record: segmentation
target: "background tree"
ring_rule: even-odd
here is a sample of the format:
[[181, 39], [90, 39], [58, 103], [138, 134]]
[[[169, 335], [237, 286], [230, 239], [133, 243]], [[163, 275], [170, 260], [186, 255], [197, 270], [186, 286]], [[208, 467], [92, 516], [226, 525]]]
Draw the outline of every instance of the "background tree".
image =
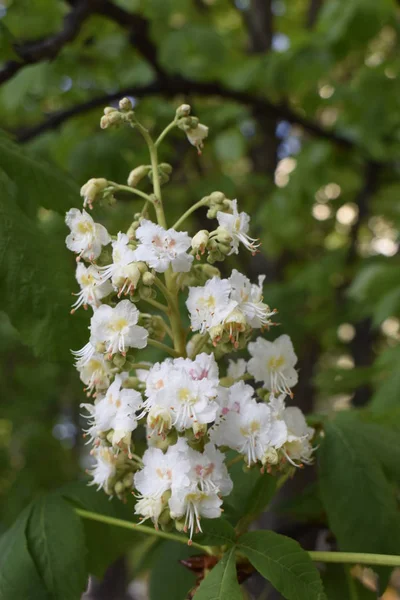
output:
[[[310, 414], [313, 425], [324, 423], [325, 437], [314, 474], [304, 472], [282, 489], [280, 498], [262, 518], [262, 523], [299, 540], [308, 550], [321, 549], [321, 538], [328, 532], [327, 546], [351, 551], [398, 554], [400, 550], [400, 520], [398, 511], [400, 358], [399, 193], [400, 138], [398, 8], [393, 0], [136, 0], [1, 1], [0, 6], [0, 188], [0, 272], [2, 416], [0, 422], [0, 488], [1, 526], [5, 531], [33, 498], [80, 478], [87, 463], [79, 425], [80, 384], [67, 349], [83, 346], [85, 317], [68, 315], [74, 290], [73, 261], [65, 249], [63, 215], [70, 206], [80, 206], [79, 187], [92, 176], [124, 181], [133, 167], [145, 161], [144, 150], [125, 128], [104, 135], [97, 124], [103, 107], [129, 95], [147, 126], [166, 126], [177, 105], [187, 101], [210, 128], [210, 136], [201, 157], [178, 133], [170, 135], [167, 146], [173, 169], [166, 207], [172, 219], [192, 202], [219, 188], [230, 198], [237, 197], [258, 228], [263, 250], [252, 262], [242, 255], [240, 268], [252, 278], [266, 272], [265, 298], [271, 306], [278, 306], [285, 333], [291, 334], [299, 356], [300, 381], [294, 402]], [[129, 562], [113, 567], [93, 597], [122, 598], [127, 580], [152, 565], [149, 596], [156, 599], [161, 579], [172, 600], [181, 598], [194, 581], [177, 562], [187, 551], [168, 542], [143, 545], [143, 538], [109, 529], [114, 540], [111, 555], [100, 549], [100, 566], [89, 566], [96, 575], [129, 547]], [[326, 569], [324, 577], [331, 598], [361, 597], [356, 579], [350, 579], [351, 594], [337, 586], [349, 584], [342, 567]], [[99, 218], [112, 229], [118, 229], [136, 210], [130, 198], [122, 195], [116, 207], [99, 210]], [[86, 524], [88, 538], [105, 531]], [[382, 571], [379, 578], [384, 588], [388, 573]], [[111, 577], [113, 593], [105, 587]]]

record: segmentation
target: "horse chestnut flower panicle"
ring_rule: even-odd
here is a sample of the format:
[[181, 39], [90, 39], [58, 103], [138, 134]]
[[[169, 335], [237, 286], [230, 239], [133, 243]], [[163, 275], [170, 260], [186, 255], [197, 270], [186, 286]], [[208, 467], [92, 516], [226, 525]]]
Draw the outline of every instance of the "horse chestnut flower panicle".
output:
[[[220, 518], [224, 499], [232, 491], [233, 485], [225, 459], [225, 451], [232, 450], [248, 469], [259, 468], [268, 477], [312, 462], [312, 431], [298, 407], [287, 407], [285, 399], [297, 382], [296, 357], [290, 338], [283, 334], [272, 342], [261, 335], [251, 342], [255, 329], [260, 334], [269, 330], [276, 312], [263, 299], [264, 276], [260, 275], [256, 284], [234, 268], [225, 279], [213, 264], [238, 253], [241, 245], [255, 254], [258, 242], [249, 235], [250, 216], [239, 210], [237, 200], [230, 200], [221, 192], [214, 192], [198, 201], [168, 229], [161, 194], [161, 185], [166, 182], [157, 157], [157, 146], [173, 127], [183, 130], [192, 144], [201, 149], [208, 130], [191, 112], [189, 104], [180, 106], [174, 119], [154, 143], [145, 128], [138, 122], [129, 100], [124, 98], [118, 109], [106, 108], [101, 127], [127, 124], [140, 132], [148, 143], [151, 165], [136, 165], [129, 178], [129, 187], [101, 179], [93, 179], [82, 187], [85, 207], [112, 187], [113, 194], [130, 192], [145, 202], [129, 224], [113, 237], [84, 210], [72, 209], [67, 213], [66, 222], [71, 231], [66, 240], [67, 247], [90, 265], [78, 264], [76, 274], [81, 290], [74, 305], [92, 309], [89, 342], [75, 353], [77, 368], [91, 402], [83, 404], [88, 422], [86, 433], [93, 455], [92, 482], [107, 493], [123, 499], [133, 490], [137, 498], [135, 513], [141, 521], [151, 520], [155, 526], [187, 532], [190, 538], [202, 529], [201, 518]], [[210, 232], [205, 229], [191, 235], [180, 227], [193, 212], [203, 207], [207, 209], [207, 218], [218, 220], [218, 227]], [[147, 449], [141, 457], [135, 453], [135, 432], [142, 426], [146, 428]], [[149, 346], [154, 346], [159, 353], [157, 363], [150, 362]], [[238, 349], [248, 353], [247, 357], [224, 359]], [[152, 181], [152, 193], [138, 190], [136, 186]], [[151, 211], [157, 222], [148, 219]]]

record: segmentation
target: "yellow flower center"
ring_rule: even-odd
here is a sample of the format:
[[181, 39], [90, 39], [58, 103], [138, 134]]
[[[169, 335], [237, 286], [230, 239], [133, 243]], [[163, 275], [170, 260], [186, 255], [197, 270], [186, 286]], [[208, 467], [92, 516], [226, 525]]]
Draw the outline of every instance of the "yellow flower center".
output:
[[78, 223], [78, 224], [77, 228], [80, 233], [84, 234], [88, 233], [92, 233], [93, 229], [93, 227], [91, 223], [86, 221], [85, 221]]
[[279, 357], [271, 357], [267, 363], [267, 366], [269, 370], [276, 370], [283, 366], [285, 364], [285, 360], [283, 356], [279, 356]]
[[118, 332], [122, 331], [127, 325], [128, 327], [128, 321], [124, 318], [121, 317], [113, 321], [110, 326], [111, 330]]

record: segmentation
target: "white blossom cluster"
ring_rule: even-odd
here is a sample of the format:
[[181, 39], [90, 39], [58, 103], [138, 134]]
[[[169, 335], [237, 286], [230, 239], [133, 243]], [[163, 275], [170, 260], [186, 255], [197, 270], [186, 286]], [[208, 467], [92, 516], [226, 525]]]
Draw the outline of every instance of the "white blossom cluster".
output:
[[[292, 388], [297, 384], [296, 357], [290, 337], [282, 335], [271, 342], [260, 335], [250, 342], [255, 331], [269, 330], [275, 312], [263, 300], [264, 275], [255, 284], [235, 269], [228, 278], [222, 278], [213, 263], [239, 251], [239, 244], [255, 253], [257, 241], [249, 236], [250, 216], [238, 211], [237, 200], [228, 200], [221, 192], [215, 192], [200, 202], [208, 208], [207, 216], [218, 221], [218, 228], [214, 232], [202, 231], [191, 238], [187, 232], [164, 228], [141, 215], [126, 231], [112, 236], [84, 210], [70, 209], [65, 220], [71, 231], [66, 240], [67, 247], [77, 255], [76, 277], [80, 290], [71, 312], [81, 307], [92, 309], [88, 343], [75, 353], [76, 366], [88, 397], [94, 400], [81, 405], [88, 423], [85, 432], [95, 462], [90, 472], [94, 485], [122, 498], [131, 491], [136, 497], [135, 512], [142, 520], [151, 519], [155, 527], [168, 526], [172, 520], [178, 529], [193, 533], [201, 530], [201, 518], [221, 517], [223, 499], [233, 488], [225, 458], [227, 450], [236, 452], [248, 469], [257, 467], [270, 476], [278, 471], [312, 462], [312, 431], [299, 408], [286, 406], [286, 396], [293, 397]], [[175, 329], [167, 320], [172, 313], [180, 320], [178, 296], [185, 293], [190, 326], [186, 329], [181, 319], [178, 324], [186, 341], [181, 351], [162, 341], [167, 334], [175, 341]], [[109, 194], [107, 180], [91, 180], [82, 189], [86, 206], [91, 207], [99, 191]], [[191, 143], [201, 148], [206, 128], [184, 116], [191, 127], [186, 132]], [[153, 344], [173, 355], [153, 364], [148, 362], [144, 349]], [[248, 359], [226, 360], [226, 356], [237, 350], [247, 351]], [[160, 302], [164, 290], [165, 315], [154, 314]], [[147, 448], [141, 457], [135, 452], [145, 444]], [[207, 262], [199, 263], [201, 255], [208, 251]]]

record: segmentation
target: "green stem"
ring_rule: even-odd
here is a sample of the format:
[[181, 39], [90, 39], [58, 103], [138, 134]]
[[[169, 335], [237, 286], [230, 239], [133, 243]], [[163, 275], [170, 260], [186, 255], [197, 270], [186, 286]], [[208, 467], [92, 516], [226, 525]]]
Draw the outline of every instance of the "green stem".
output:
[[150, 202], [152, 203], [154, 202], [150, 196], [142, 191], [135, 188], [133, 188], [129, 186], [119, 184], [115, 182], [109, 181], [115, 191], [122, 191], [131, 193], [139, 196], [146, 200], [146, 202]]
[[151, 298], [142, 298], [141, 300], [148, 303], [149, 304], [161, 311], [167, 314], [169, 314], [170, 310], [169, 307]]
[[156, 340], [152, 339], [149, 338], [147, 341], [149, 346], [150, 345], [151, 345], [157, 348], [166, 352], [175, 358], [179, 356], [179, 352], [172, 348]]
[[202, 337], [198, 339], [198, 340], [195, 344], [190, 357], [192, 359], [196, 357], [207, 342], [209, 339], [208, 333]]
[[134, 364], [129, 364], [129, 368], [130, 370], [135, 369], [143, 369], [148, 370], [150, 369], [152, 365], [149, 365], [145, 363], [132, 363]]
[[[188, 545], [189, 540], [186, 538], [177, 534], [170, 533], [159, 530], [143, 525], [135, 524], [135, 523], [89, 511], [77, 508], [74, 510], [78, 515], [84, 518], [108, 524], [126, 528], [138, 532], [177, 542]], [[211, 554], [211, 551], [206, 547], [192, 541], [191, 546], [198, 548], [203, 552], [207, 554]]]
[[243, 460], [243, 455], [239, 454], [238, 455], [226, 463], [226, 467], [228, 468], [237, 463]]
[[312, 560], [316, 562], [338, 563], [363, 564], [368, 565], [387, 566], [400, 567], [400, 556], [392, 555], [362, 553], [340, 552], [310, 551], [309, 554]]
[[159, 145], [168, 133], [177, 125], [177, 121], [175, 120], [169, 124], [162, 132], [157, 139], [155, 143], [155, 146], [158, 147]]
[[[168, 292], [169, 305], [171, 309], [171, 313], [169, 317], [173, 336], [174, 348], [177, 356], [185, 356], [185, 331], [182, 325], [179, 310], [177, 294], [178, 294], [172, 275], [171, 266], [165, 274], [166, 287]], [[162, 200], [160, 179], [158, 169], [158, 159], [157, 146], [153, 141], [147, 129], [138, 122], [136, 122], [136, 126], [142, 135], [146, 142], [149, 150], [152, 169], [153, 188], [155, 199], [153, 203], [155, 209], [158, 224], [166, 230], [167, 226]]]
[[154, 284], [162, 293], [169, 304], [174, 304], [175, 300], [175, 299], [172, 295], [169, 290], [164, 284], [159, 277], [155, 276]]
[[177, 229], [186, 219], [191, 214], [196, 210], [201, 207], [206, 205], [208, 201], [208, 198], [204, 198], [192, 205], [176, 222], [173, 226], [173, 229]]
[[136, 127], [146, 141], [149, 151], [152, 169], [152, 175], [154, 194], [156, 198], [153, 202], [155, 208], [158, 224], [165, 228], [167, 228], [165, 216], [162, 201], [161, 188], [158, 170], [158, 159], [157, 148], [152, 139], [147, 129], [138, 122], [135, 122]]

